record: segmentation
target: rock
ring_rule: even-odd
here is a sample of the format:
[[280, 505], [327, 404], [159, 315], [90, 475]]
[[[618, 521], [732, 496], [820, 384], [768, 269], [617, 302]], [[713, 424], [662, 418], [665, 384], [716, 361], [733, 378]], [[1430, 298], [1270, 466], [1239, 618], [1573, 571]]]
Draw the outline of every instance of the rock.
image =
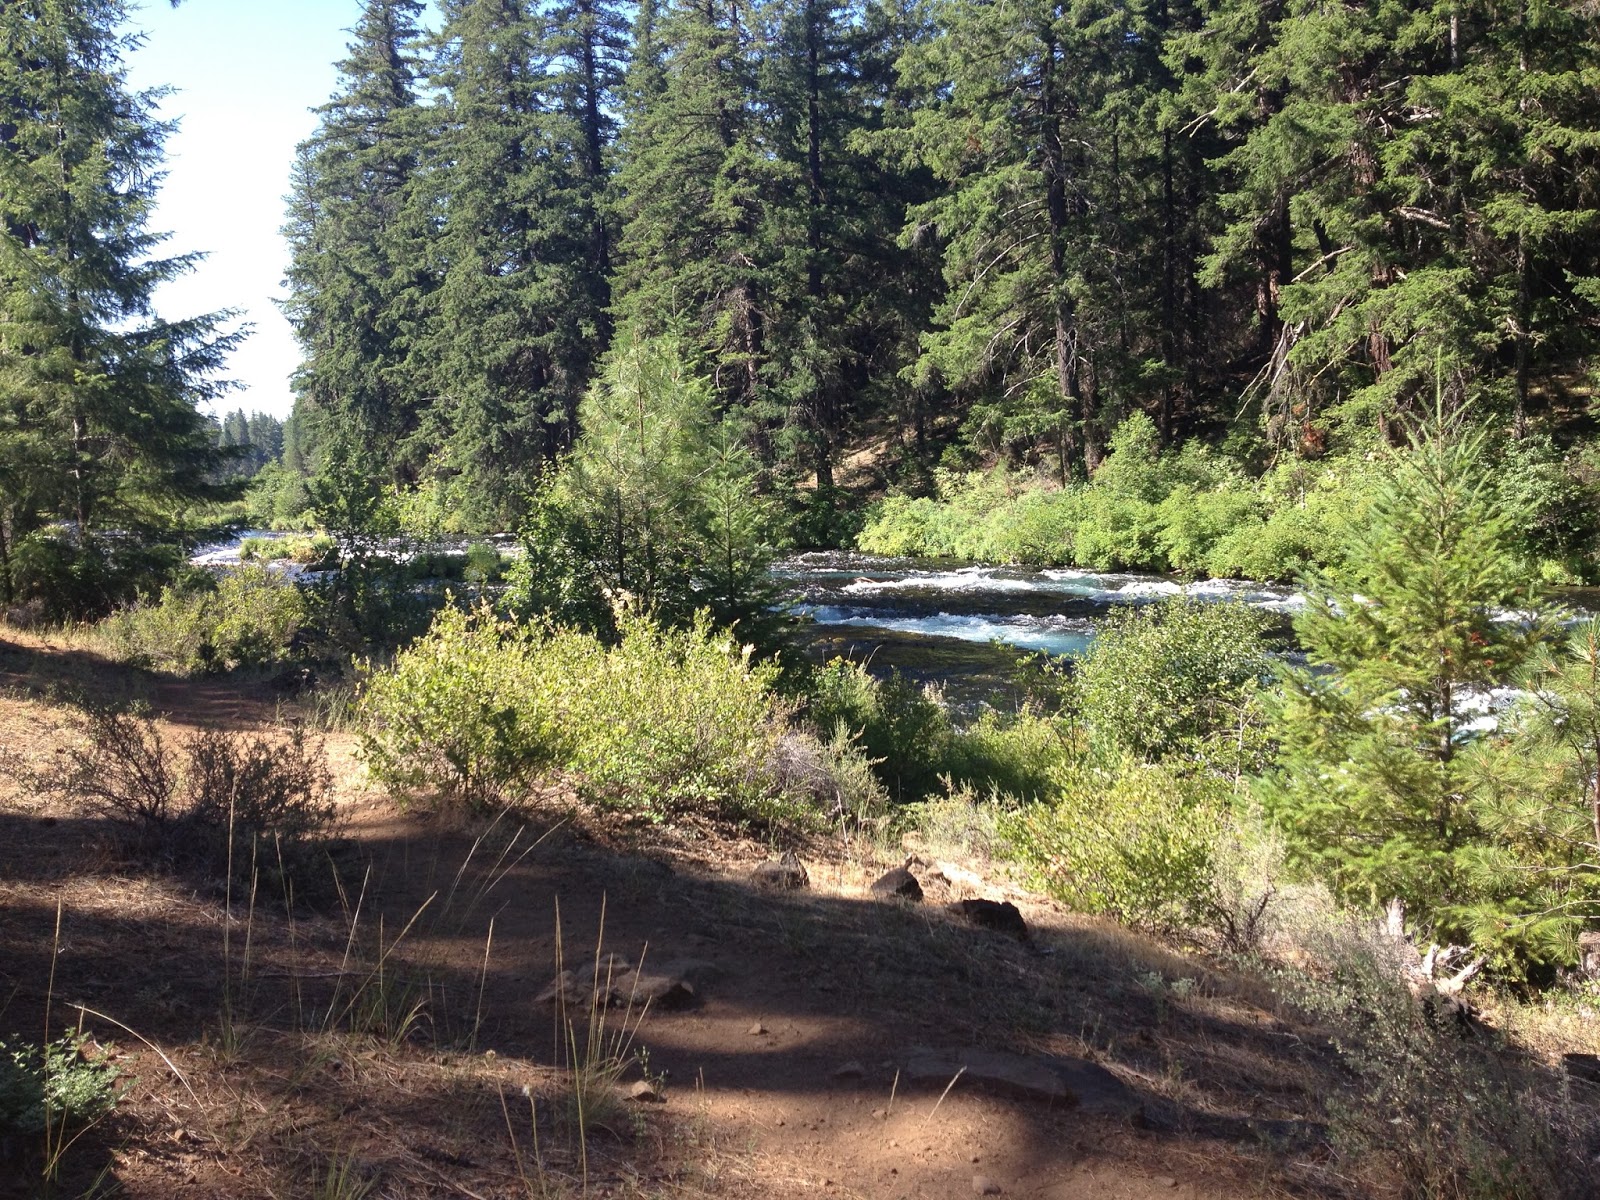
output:
[[884, 1120], [887, 1116], [887, 1110], [882, 1108], [874, 1108], [871, 1113], [872, 1118], [878, 1120]]
[[1168, 1176], [1155, 1176], [1151, 1181], [1154, 1186], [1161, 1188], [1175, 1189], [1179, 1187], [1179, 1182], [1176, 1178]]
[[975, 1195], [982, 1196], [999, 1195], [1003, 1192], [1000, 1184], [989, 1177], [982, 1175], [973, 1175], [972, 1180], [972, 1190]]
[[1127, 1115], [1138, 1109], [1138, 1101], [1131, 1091], [1106, 1069], [1086, 1061], [1054, 1056], [1027, 1056], [984, 1050], [941, 1050], [913, 1048], [902, 1078], [907, 1084], [943, 1088], [959, 1075], [958, 1086], [976, 1086], [999, 1093], [1051, 1104], [1079, 1107], [1088, 1112]]
[[752, 1036], [759, 1036], [767, 1033], [766, 1027], [761, 1022], [757, 1022], [748, 1029], [748, 1034]]
[[552, 1003], [559, 999], [574, 1000], [576, 994], [573, 971], [562, 971], [550, 985], [535, 997], [535, 1003], [540, 1004]]
[[923, 891], [916, 877], [905, 867], [892, 869], [883, 875], [870, 885], [870, 893], [875, 897], [881, 899], [899, 898], [913, 902], [920, 902], [923, 898]]
[[752, 871], [751, 878], [758, 886], [770, 890], [800, 890], [809, 887], [809, 875], [801, 862], [791, 853], [785, 853], [782, 858], [761, 863]]
[[632, 1084], [625, 1092], [626, 1100], [643, 1103], [663, 1103], [663, 1097], [657, 1088], [648, 1080], [639, 1080]]
[[865, 1072], [863, 1066], [857, 1061], [851, 1060], [838, 1067], [833, 1073], [833, 1078], [841, 1080], [851, 1080], [864, 1078]]
[[985, 899], [964, 899], [947, 906], [949, 911], [980, 927], [1010, 934], [1023, 941], [1029, 941], [1029, 931], [1025, 921], [1015, 904], [1008, 901], [996, 901]]

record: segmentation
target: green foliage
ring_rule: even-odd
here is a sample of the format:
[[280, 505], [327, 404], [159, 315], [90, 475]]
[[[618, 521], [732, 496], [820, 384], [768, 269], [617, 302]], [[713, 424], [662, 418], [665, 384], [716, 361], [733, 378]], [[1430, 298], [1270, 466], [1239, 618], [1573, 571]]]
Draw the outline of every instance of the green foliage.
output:
[[1600, 877], [1593, 867], [1600, 857], [1600, 621], [1592, 620], [1574, 629], [1562, 644], [1541, 646], [1514, 679], [1523, 697], [1494, 734], [1484, 739], [1469, 762], [1472, 815], [1485, 834], [1464, 865], [1477, 898], [1470, 920], [1477, 946], [1503, 963], [1520, 960], [1525, 968], [1545, 971], [1577, 962], [1577, 937], [1600, 913]]
[[106, 618], [97, 629], [124, 661], [182, 674], [263, 666], [290, 659], [297, 635], [307, 625], [311, 611], [305, 594], [291, 581], [263, 566], [249, 566], [220, 574], [213, 586], [165, 587], [155, 602], [139, 602]]
[[717, 417], [709, 384], [692, 367], [681, 344], [671, 338], [636, 342], [615, 352], [580, 409], [584, 434], [561, 470], [546, 483], [524, 534], [525, 558], [514, 569], [507, 603], [514, 611], [548, 613], [557, 619], [605, 629], [613, 602], [635, 604], [666, 624], [689, 624], [702, 609], [723, 625], [738, 623], [742, 637], [770, 644], [775, 588], [768, 575], [777, 510], [761, 496], [757, 466], [735, 421]]
[[1243, 605], [1208, 603], [1188, 598], [1171, 598], [1153, 605], [1119, 609], [1098, 626], [1095, 638], [1076, 666], [1069, 693], [1074, 711], [1092, 742], [1148, 762], [1172, 758], [1204, 762], [1233, 774], [1252, 773], [1263, 751], [1260, 685], [1271, 669], [1262, 638], [1268, 622], [1264, 614]]
[[1314, 975], [1284, 975], [1282, 991], [1286, 999], [1331, 1028], [1333, 1046], [1354, 1081], [1354, 1094], [1329, 1099], [1330, 1130], [1335, 1147], [1367, 1170], [1370, 1183], [1408, 1197], [1449, 1197], [1461, 1200], [1574, 1200], [1594, 1194], [1594, 1172], [1583, 1149], [1595, 1135], [1593, 1114], [1573, 1096], [1568, 1083], [1500, 1041], [1495, 1031], [1477, 1026], [1478, 1037], [1464, 1037], [1450, 1016], [1417, 1000], [1406, 986], [1403, 965], [1392, 941], [1345, 919], [1305, 934], [1303, 950], [1318, 965]]
[[308, 566], [320, 565], [329, 560], [336, 548], [333, 539], [325, 534], [316, 534], [311, 536], [282, 538], [246, 537], [241, 541], [239, 555], [241, 562], [265, 563], [286, 560]]
[[998, 469], [990, 472], [936, 473], [939, 499], [892, 494], [878, 504], [857, 539], [858, 548], [872, 553], [1079, 566], [1095, 570], [1172, 570], [1199, 576], [1239, 576], [1265, 580], [1293, 578], [1309, 566], [1336, 562], [1344, 530], [1366, 503], [1367, 473], [1356, 460], [1341, 460], [1314, 467], [1293, 461], [1256, 480], [1246, 477], [1233, 462], [1193, 441], [1170, 453], [1158, 450], [1153, 424], [1141, 414], [1133, 414], [1112, 434], [1110, 454], [1088, 484], [1067, 487]]
[[618, 642], [609, 648], [591, 634], [556, 626], [516, 624], [482, 609], [472, 613], [447, 607], [427, 634], [398, 656], [392, 669], [371, 674], [363, 689], [361, 708], [370, 725], [362, 740], [373, 775], [399, 790], [433, 788], [474, 807], [514, 800], [541, 774], [555, 769], [572, 773], [587, 799], [656, 821], [687, 812], [741, 821], [775, 820], [786, 812], [785, 797], [775, 791], [766, 772], [769, 749], [781, 729], [771, 667], [751, 663], [750, 652], [700, 618], [682, 630], [662, 629], [641, 616], [618, 615]]
[[1442, 936], [1470, 941], [1504, 936], [1505, 922], [1495, 917], [1473, 869], [1489, 840], [1469, 798], [1470, 693], [1507, 681], [1546, 632], [1536, 617], [1528, 577], [1508, 547], [1510, 514], [1499, 504], [1487, 469], [1483, 437], [1441, 413], [1415, 431], [1406, 450], [1388, 454], [1364, 522], [1353, 527], [1340, 570], [1307, 579], [1308, 604], [1294, 625], [1314, 669], [1286, 669], [1271, 723], [1282, 753], [1261, 791], [1269, 814], [1282, 823], [1297, 861], [1321, 874], [1347, 900], [1374, 905], [1396, 896], [1438, 927]]
[[899, 803], [916, 802], [945, 792], [948, 787], [971, 788], [1016, 802], [1041, 797], [1050, 790], [1053, 774], [1071, 753], [1062, 723], [1029, 707], [1009, 716], [987, 709], [963, 729], [956, 726], [942, 696], [895, 673], [885, 680], [874, 679], [861, 664], [838, 658], [813, 676], [805, 716], [823, 734], [846, 730], [870, 758], [890, 797]]
[[90, 1040], [82, 1034], [67, 1034], [42, 1046], [33, 1043], [0, 1041], [0, 1137], [32, 1136], [63, 1128], [72, 1129], [87, 1125], [110, 1112], [120, 1095], [116, 1086], [118, 1071], [100, 1056], [89, 1057], [85, 1049]]
[[156, 116], [157, 93], [130, 90], [123, 56], [138, 42], [122, 0], [0, 9], [0, 128], [6, 131], [0, 156], [0, 604], [36, 602], [51, 613], [97, 616], [129, 594], [124, 590], [97, 591], [95, 583], [116, 584], [123, 547], [162, 539], [179, 504], [223, 496], [210, 477], [223, 458], [197, 405], [223, 393], [214, 376], [243, 334], [221, 332], [226, 313], [173, 321], [155, 317], [153, 299], [160, 286], [189, 272], [193, 256], [161, 257], [162, 236], [147, 227], [156, 202], [166, 125]]
[[1050, 801], [1028, 806], [1001, 818], [1000, 831], [1012, 855], [1026, 866], [1039, 886], [1080, 911], [1109, 914], [1138, 927], [1183, 931], [1212, 917], [1217, 906], [1217, 856], [1227, 834], [1233, 795], [1229, 783], [1214, 776], [1190, 772], [1180, 764], [1145, 764], [1133, 756], [1079, 758], [1058, 771]]
[[922, 799], [940, 789], [940, 770], [945, 764], [955, 732], [941, 697], [896, 673], [883, 682], [873, 678], [862, 664], [837, 658], [818, 672], [811, 686], [806, 715], [815, 728], [827, 734], [840, 727], [847, 729], [876, 763], [876, 769], [891, 798], [898, 802]]

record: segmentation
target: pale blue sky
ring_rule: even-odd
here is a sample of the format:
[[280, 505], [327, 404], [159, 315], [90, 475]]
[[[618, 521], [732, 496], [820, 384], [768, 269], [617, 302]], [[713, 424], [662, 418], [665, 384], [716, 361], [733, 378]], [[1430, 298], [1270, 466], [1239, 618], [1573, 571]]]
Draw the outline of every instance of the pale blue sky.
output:
[[210, 255], [191, 276], [163, 287], [156, 300], [162, 315], [175, 318], [226, 308], [238, 309], [256, 331], [232, 357], [230, 375], [245, 386], [225, 399], [223, 406], [287, 415], [292, 402], [288, 381], [299, 355], [288, 325], [274, 307], [287, 255], [280, 234], [294, 146], [312, 132], [316, 119], [309, 110], [327, 99], [335, 82], [333, 63], [342, 58], [360, 7], [359, 0], [188, 0], [174, 10], [166, 0], [145, 0], [133, 23], [148, 34], [144, 47], [128, 57], [131, 87], [171, 86], [178, 90], [162, 104], [162, 115], [182, 122], [168, 144], [168, 176], [152, 226], [173, 234], [166, 248], [172, 252], [204, 251]]

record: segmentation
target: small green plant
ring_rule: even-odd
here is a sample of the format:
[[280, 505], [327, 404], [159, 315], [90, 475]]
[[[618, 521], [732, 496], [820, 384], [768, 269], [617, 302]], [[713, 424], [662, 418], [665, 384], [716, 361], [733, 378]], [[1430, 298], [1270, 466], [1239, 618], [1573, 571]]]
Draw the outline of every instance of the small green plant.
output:
[[11, 1135], [32, 1136], [63, 1129], [70, 1130], [88, 1125], [111, 1111], [118, 1098], [117, 1073], [104, 1052], [89, 1053], [87, 1036], [70, 1032], [47, 1044], [0, 1040], [0, 1137]]

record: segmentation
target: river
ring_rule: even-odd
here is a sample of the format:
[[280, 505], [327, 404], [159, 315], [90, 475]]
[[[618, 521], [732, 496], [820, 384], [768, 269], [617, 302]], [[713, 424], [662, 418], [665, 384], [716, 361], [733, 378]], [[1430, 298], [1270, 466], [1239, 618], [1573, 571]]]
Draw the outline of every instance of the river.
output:
[[792, 592], [794, 612], [806, 622], [801, 634], [814, 658], [842, 656], [868, 663], [876, 674], [896, 669], [917, 680], [941, 685], [953, 701], [968, 703], [1013, 693], [1016, 661], [1024, 651], [1074, 657], [1088, 647], [1096, 623], [1115, 608], [1183, 594], [1207, 601], [1237, 600], [1287, 617], [1304, 602], [1291, 589], [1235, 580], [1181, 581], [1159, 575], [1086, 571], [1081, 569], [1005, 567], [932, 560], [881, 557], [845, 552], [811, 552], [775, 563], [774, 574]]

